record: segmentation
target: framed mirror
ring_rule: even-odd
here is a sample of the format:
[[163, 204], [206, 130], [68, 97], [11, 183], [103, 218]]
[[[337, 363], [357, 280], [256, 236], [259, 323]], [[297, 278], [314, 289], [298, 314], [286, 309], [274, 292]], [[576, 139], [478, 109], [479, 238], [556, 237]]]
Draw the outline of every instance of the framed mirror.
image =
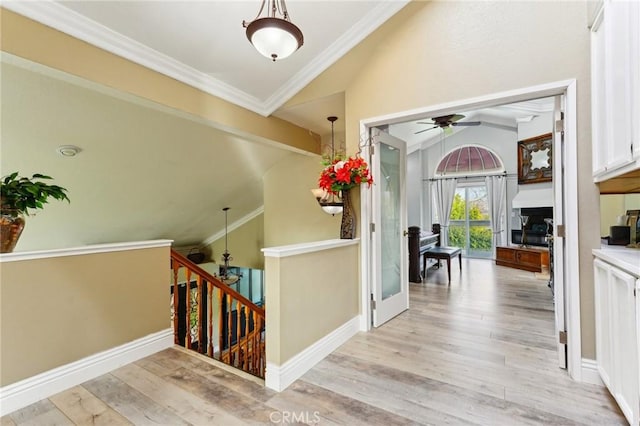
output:
[[524, 184], [552, 181], [552, 166], [553, 162], [552, 151], [552, 133], [542, 135], [519, 141], [518, 142], [518, 184]]

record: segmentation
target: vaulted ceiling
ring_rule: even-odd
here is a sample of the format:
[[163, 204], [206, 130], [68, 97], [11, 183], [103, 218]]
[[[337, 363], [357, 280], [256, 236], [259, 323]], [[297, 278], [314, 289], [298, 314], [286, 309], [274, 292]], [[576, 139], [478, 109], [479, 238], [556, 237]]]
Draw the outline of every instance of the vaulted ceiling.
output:
[[154, 1], [57, 1], [11, 1], [3, 3], [3, 7], [18, 13], [228, 101], [265, 116], [273, 114], [300, 120], [303, 126], [319, 134], [326, 133], [327, 127], [325, 117], [329, 115], [343, 116], [344, 108], [340, 96], [332, 97], [315, 106], [313, 116], [304, 116], [296, 111], [278, 111], [282, 105], [326, 69], [407, 4], [409, 0], [362, 0], [358, 1], [290, 0], [286, 3], [292, 22], [304, 32], [304, 45], [290, 57], [274, 62], [260, 55], [247, 40], [242, 22], [254, 20], [260, 8], [260, 0]]
[[[303, 153], [197, 117], [3, 53], [1, 66], [2, 98], [2, 153], [0, 161], [2, 176], [17, 170], [22, 176], [40, 172], [55, 177], [55, 183], [68, 188], [71, 204], [52, 201], [45, 210], [28, 219], [28, 227], [15, 250], [21, 251], [112, 242], [165, 238], [174, 239], [176, 245], [194, 245], [220, 232], [224, 226], [223, 207], [230, 205], [229, 223], [257, 213], [263, 204], [263, 175], [276, 164]], [[263, 116], [276, 115], [313, 132], [326, 135], [330, 130], [326, 117], [332, 115], [344, 116], [344, 95], [336, 92], [312, 104], [277, 109], [408, 2], [404, 1], [291, 1], [287, 5], [293, 22], [304, 30], [305, 45], [291, 57], [274, 63], [261, 56], [247, 41], [241, 21], [254, 19], [261, 3], [254, 1], [204, 1], [155, 2], [139, 1], [3, 2], [3, 7]], [[60, 156], [55, 149], [62, 145], [77, 145], [82, 151], [72, 159]]]
[[[160, 238], [174, 239], [177, 245], [194, 245], [221, 231], [225, 223], [221, 208], [231, 204], [230, 222], [255, 213], [263, 204], [261, 178], [272, 166], [300, 153], [181, 112], [8, 55], [2, 54], [2, 154], [0, 160], [2, 176], [17, 170], [24, 176], [39, 172], [53, 176], [57, 184], [68, 187], [72, 204], [52, 202], [44, 212], [30, 219], [17, 251], [98, 243]], [[329, 92], [311, 102], [287, 103], [295, 94], [409, 2], [405, 0], [337, 1], [312, 1], [290, 0], [287, 4], [292, 21], [304, 31], [305, 45], [290, 57], [274, 63], [261, 56], [247, 41], [241, 23], [254, 18], [260, 6], [259, 1], [73, 1], [3, 2], [3, 7], [159, 72], [263, 116], [272, 114], [325, 137], [331, 131], [326, 119], [330, 114], [344, 117], [344, 92]], [[517, 119], [547, 107], [533, 104], [522, 110], [509, 108], [465, 112], [466, 120], [476, 118], [492, 124], [514, 125]], [[411, 149], [425, 148], [438, 133], [431, 132], [415, 133], [425, 127], [414, 122], [393, 124], [393, 133], [407, 140]], [[82, 150], [75, 158], [63, 158], [55, 152], [58, 145], [78, 145]], [[345, 120], [336, 122], [336, 132], [342, 133]]]

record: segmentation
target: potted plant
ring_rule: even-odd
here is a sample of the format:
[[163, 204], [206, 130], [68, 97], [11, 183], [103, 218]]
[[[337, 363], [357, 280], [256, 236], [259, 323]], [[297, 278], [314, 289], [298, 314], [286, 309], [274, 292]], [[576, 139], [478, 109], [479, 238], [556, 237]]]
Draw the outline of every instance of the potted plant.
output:
[[49, 197], [59, 200], [65, 200], [70, 201], [66, 194], [66, 189], [56, 185], [51, 185], [37, 180], [51, 180], [51, 177], [40, 174], [35, 174], [30, 178], [18, 176], [18, 171], [2, 178], [0, 182], [0, 253], [9, 253], [13, 251], [25, 225], [24, 215], [29, 216], [29, 209], [43, 209]]

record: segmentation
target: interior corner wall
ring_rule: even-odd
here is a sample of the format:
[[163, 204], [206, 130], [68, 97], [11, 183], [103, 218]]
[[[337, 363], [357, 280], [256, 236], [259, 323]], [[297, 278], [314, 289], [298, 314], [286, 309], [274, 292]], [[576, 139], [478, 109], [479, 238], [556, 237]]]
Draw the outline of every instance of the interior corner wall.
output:
[[[258, 269], [264, 269], [264, 257], [261, 251], [264, 246], [264, 214], [261, 214], [228, 233], [228, 249], [231, 254], [233, 259], [230, 265], [235, 266]], [[222, 237], [208, 245], [204, 250], [214, 262], [221, 263], [221, 257], [225, 250], [225, 236]]]
[[307, 242], [326, 240], [339, 238], [341, 215], [332, 216], [323, 212], [310, 190], [318, 187], [318, 178], [322, 169], [321, 158], [317, 156], [309, 156], [294, 153], [287, 157], [268, 171], [263, 177], [264, 191], [264, 247], [272, 247]]
[[[375, 51], [360, 67], [361, 71], [352, 81], [345, 93], [347, 123], [347, 150], [355, 151], [359, 142], [360, 120], [512, 90], [569, 79], [577, 80], [578, 202], [582, 205], [598, 205], [598, 192], [591, 175], [590, 60], [590, 33], [588, 27], [587, 8], [583, 2], [560, 1], [552, 2], [508, 2], [491, 1], [481, 2], [411, 2], [401, 11], [404, 21], [396, 30], [380, 41]], [[595, 330], [593, 296], [592, 249], [600, 246], [598, 215], [580, 215], [578, 224], [581, 313], [582, 357], [595, 359]]]

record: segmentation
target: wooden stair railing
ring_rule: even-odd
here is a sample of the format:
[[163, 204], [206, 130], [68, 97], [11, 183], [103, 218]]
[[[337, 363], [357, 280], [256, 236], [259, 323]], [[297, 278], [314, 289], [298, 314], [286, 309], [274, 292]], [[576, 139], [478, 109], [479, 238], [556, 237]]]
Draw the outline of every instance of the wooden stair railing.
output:
[[[248, 299], [182, 255], [172, 249], [171, 254], [174, 343], [177, 344], [264, 379], [265, 367], [265, 310]], [[179, 282], [180, 268], [184, 268], [184, 279], [183, 284]]]

